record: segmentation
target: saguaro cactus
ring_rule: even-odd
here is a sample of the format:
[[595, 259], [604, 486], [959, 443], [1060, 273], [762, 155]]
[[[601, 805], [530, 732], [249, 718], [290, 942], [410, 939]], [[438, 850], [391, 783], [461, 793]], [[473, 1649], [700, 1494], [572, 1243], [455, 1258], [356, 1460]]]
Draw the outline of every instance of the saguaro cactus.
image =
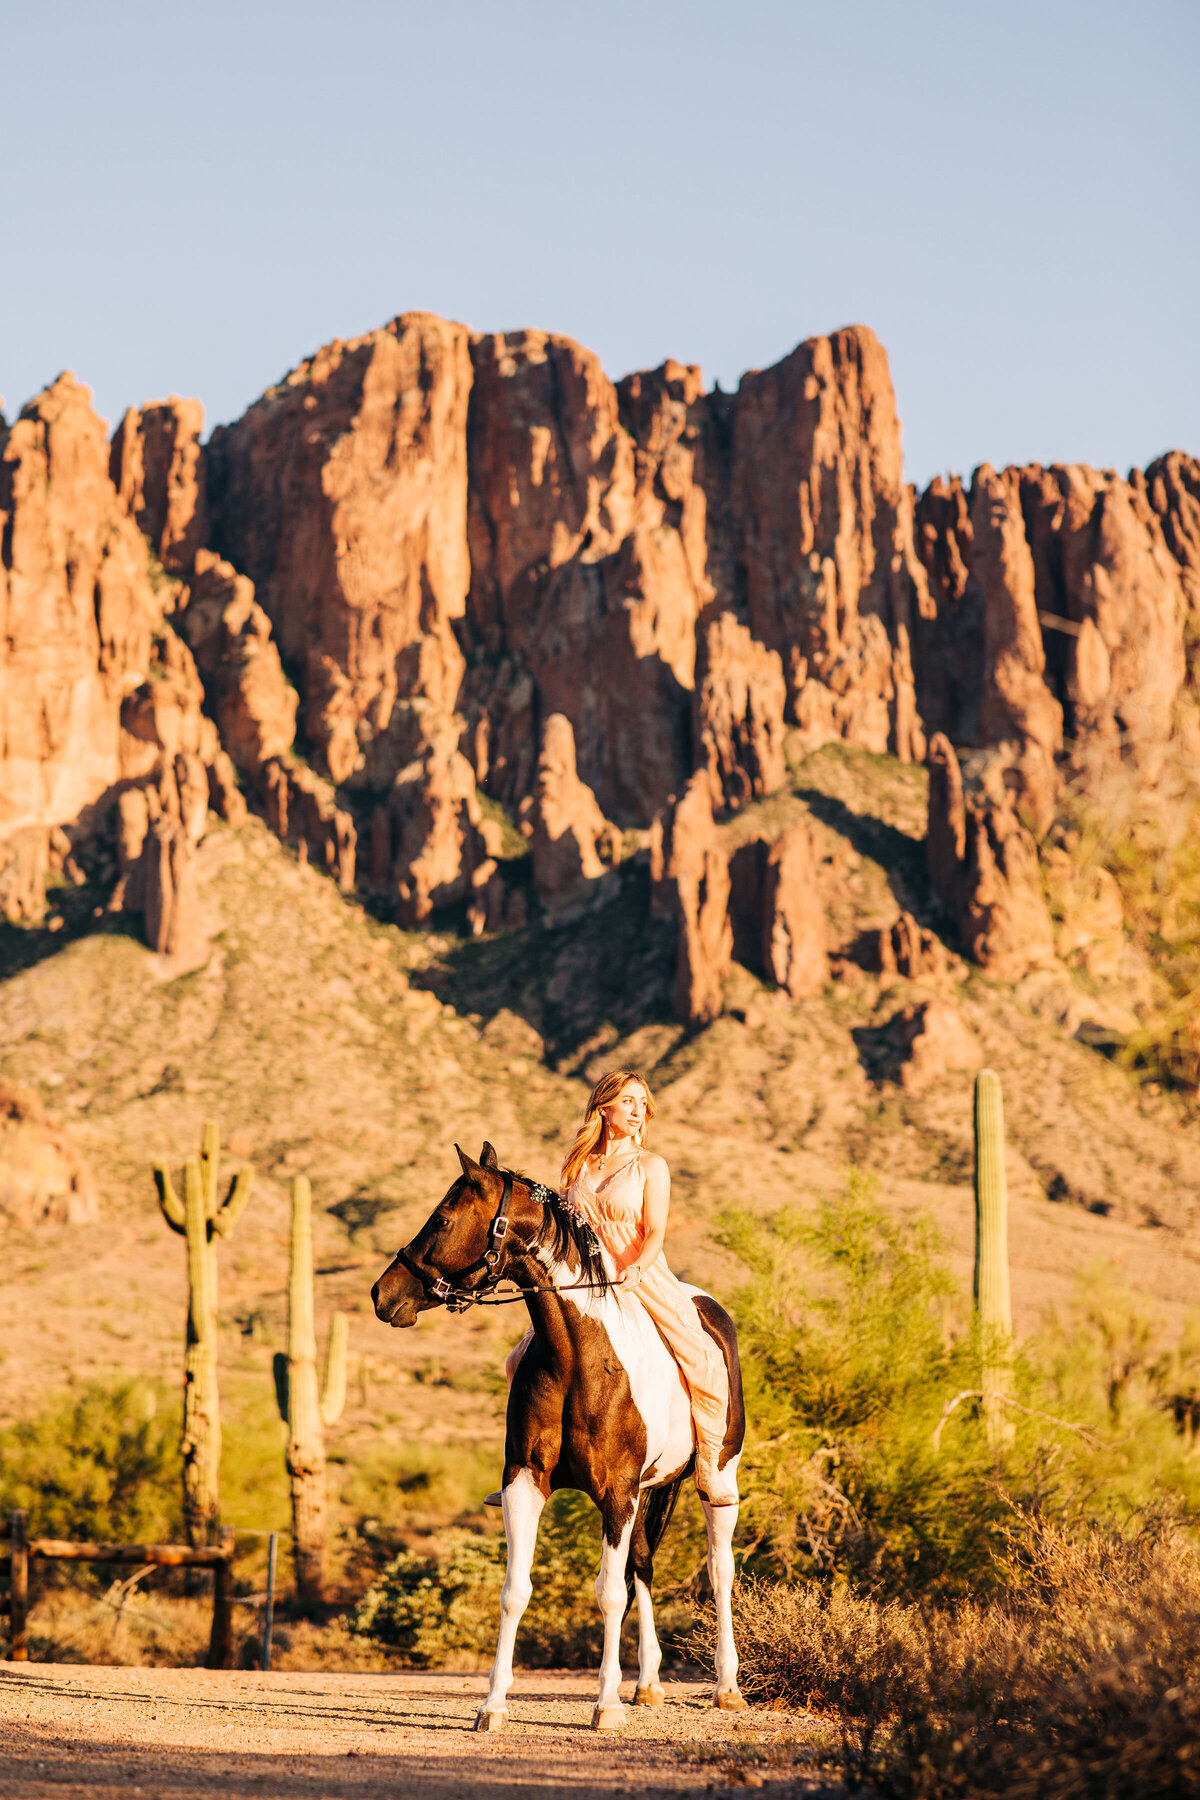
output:
[[186, 1237], [189, 1297], [185, 1359], [182, 1447], [184, 1521], [189, 1543], [196, 1546], [215, 1541], [219, 1523], [219, 1473], [221, 1438], [217, 1368], [217, 1239], [229, 1234], [249, 1199], [254, 1172], [248, 1165], [237, 1173], [222, 1204], [218, 1204], [219, 1158], [219, 1130], [215, 1123], [204, 1124], [200, 1155], [187, 1158], [184, 1167], [184, 1199], [180, 1202], [165, 1161], [155, 1165], [154, 1176], [160, 1209], [170, 1228]]
[[1006, 1406], [1012, 1383], [1012, 1321], [1007, 1229], [1007, 1201], [1002, 1090], [998, 1075], [985, 1069], [976, 1078], [974, 1110], [975, 1156], [975, 1233], [974, 1298], [981, 1340], [983, 1405], [990, 1447], [996, 1453], [1010, 1441], [1014, 1432]]
[[291, 1489], [295, 1578], [298, 1596], [305, 1603], [322, 1599], [327, 1545], [327, 1507], [324, 1426], [333, 1424], [343, 1411], [346, 1387], [346, 1353], [348, 1326], [345, 1315], [336, 1314], [331, 1321], [323, 1397], [318, 1396], [314, 1323], [311, 1188], [306, 1177], [298, 1177], [293, 1184], [288, 1308], [289, 1328], [287, 1357], [275, 1357], [277, 1402], [288, 1429], [286, 1460]]

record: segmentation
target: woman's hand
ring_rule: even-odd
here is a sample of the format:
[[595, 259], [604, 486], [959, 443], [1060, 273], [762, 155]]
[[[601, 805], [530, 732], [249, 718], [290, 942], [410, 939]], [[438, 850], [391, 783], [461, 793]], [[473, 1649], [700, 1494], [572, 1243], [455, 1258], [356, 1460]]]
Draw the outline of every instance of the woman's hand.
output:
[[621, 1281], [622, 1286], [636, 1287], [640, 1284], [642, 1276], [642, 1269], [635, 1263], [630, 1265], [622, 1272]]

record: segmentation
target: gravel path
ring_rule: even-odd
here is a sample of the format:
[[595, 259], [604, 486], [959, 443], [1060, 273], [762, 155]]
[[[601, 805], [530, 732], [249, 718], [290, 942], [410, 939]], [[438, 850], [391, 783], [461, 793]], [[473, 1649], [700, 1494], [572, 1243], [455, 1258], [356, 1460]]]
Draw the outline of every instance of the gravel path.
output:
[[616, 1735], [590, 1730], [594, 1675], [535, 1672], [518, 1676], [510, 1701], [511, 1727], [503, 1736], [471, 1731], [487, 1680], [482, 1674], [262, 1674], [61, 1665], [0, 1667], [0, 1795], [36, 1800], [133, 1795], [152, 1800], [185, 1800], [218, 1793], [232, 1800], [438, 1800], [452, 1795], [494, 1800], [532, 1789], [544, 1800], [587, 1793], [677, 1794], [747, 1785], [776, 1795], [834, 1793], [810, 1767], [816, 1725], [761, 1709], [730, 1715], [713, 1710], [707, 1685], [670, 1681], [662, 1709], [628, 1709], [626, 1730]]

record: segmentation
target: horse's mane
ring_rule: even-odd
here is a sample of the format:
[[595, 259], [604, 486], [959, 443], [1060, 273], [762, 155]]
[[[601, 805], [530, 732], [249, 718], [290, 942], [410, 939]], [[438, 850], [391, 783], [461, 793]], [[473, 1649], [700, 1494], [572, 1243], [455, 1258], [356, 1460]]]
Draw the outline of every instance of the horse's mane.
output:
[[518, 1171], [512, 1171], [513, 1178], [548, 1196], [543, 1202], [544, 1220], [535, 1242], [555, 1258], [571, 1265], [578, 1263], [582, 1280], [602, 1292], [611, 1285], [604, 1265], [601, 1247], [591, 1226], [566, 1208], [562, 1196], [547, 1188], [533, 1177]]

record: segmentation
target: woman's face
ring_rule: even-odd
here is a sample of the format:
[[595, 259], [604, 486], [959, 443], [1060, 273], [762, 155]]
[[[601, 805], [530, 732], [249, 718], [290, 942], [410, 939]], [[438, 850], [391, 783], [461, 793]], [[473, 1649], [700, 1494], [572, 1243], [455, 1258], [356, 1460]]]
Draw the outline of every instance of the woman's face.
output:
[[631, 1081], [626, 1083], [615, 1097], [600, 1109], [612, 1135], [634, 1138], [639, 1135], [646, 1121], [647, 1109], [647, 1094], [640, 1082]]

